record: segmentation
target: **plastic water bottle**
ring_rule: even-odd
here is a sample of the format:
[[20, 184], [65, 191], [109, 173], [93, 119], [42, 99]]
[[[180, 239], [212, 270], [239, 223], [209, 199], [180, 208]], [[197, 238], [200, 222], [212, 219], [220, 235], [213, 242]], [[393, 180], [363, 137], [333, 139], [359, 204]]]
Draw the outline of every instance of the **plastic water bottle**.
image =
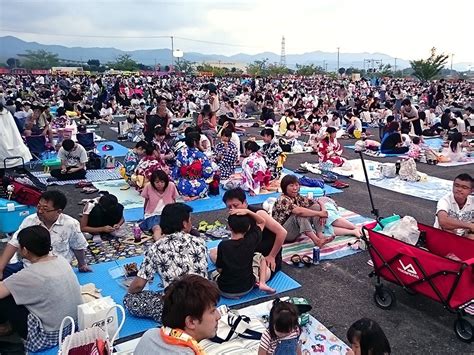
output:
[[136, 223], [133, 228], [133, 232], [134, 238], [135, 243], [139, 243], [141, 240], [141, 236], [142, 232], [138, 224]]

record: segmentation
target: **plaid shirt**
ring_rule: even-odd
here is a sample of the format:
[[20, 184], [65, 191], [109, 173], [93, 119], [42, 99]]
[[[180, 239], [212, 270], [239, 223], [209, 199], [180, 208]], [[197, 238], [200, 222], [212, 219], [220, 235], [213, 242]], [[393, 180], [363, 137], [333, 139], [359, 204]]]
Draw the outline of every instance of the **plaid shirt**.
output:
[[[50, 348], [58, 345], [59, 330], [52, 331], [48, 331], [44, 330], [43, 326], [40, 319], [32, 313], [28, 313], [27, 323], [28, 333], [26, 342], [25, 347], [29, 352], [36, 352]], [[72, 332], [72, 324], [70, 324], [64, 328], [62, 338], [63, 339]]]

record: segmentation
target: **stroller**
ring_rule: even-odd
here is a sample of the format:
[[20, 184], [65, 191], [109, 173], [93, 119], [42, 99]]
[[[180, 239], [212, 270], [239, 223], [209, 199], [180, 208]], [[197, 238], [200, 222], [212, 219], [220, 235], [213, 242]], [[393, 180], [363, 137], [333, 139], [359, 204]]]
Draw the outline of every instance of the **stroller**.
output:
[[363, 227], [362, 239], [365, 243], [370, 254], [374, 269], [368, 277], [376, 276], [375, 292], [373, 297], [377, 306], [383, 309], [390, 309], [396, 302], [395, 294], [391, 289], [382, 284], [382, 279], [398, 285], [411, 294], [420, 294], [441, 303], [445, 309], [458, 315], [454, 323], [454, 330], [458, 338], [464, 342], [471, 343], [474, 339], [474, 328], [472, 319], [474, 314], [474, 241], [433, 227], [418, 223], [420, 237], [416, 245], [412, 245], [381, 233], [385, 221], [379, 218], [378, 211], [374, 205], [362, 152], [359, 152], [361, 158], [368, 189], [373, 214], [377, 221]]

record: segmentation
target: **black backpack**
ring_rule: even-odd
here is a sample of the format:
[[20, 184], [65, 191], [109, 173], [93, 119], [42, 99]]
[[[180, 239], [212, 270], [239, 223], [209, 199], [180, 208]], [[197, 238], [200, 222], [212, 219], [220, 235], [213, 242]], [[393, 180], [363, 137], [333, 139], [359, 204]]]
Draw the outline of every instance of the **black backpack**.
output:
[[102, 160], [100, 156], [94, 152], [92, 152], [92, 151], [88, 153], [88, 161], [86, 164], [86, 168], [89, 170], [94, 170], [101, 169], [102, 165]]

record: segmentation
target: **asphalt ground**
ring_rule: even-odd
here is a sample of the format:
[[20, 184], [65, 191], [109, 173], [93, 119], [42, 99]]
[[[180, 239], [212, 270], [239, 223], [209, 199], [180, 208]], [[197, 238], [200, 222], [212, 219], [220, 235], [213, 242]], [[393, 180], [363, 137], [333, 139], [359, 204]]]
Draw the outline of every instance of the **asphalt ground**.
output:
[[[445, 310], [441, 304], [419, 295], [410, 295], [395, 285], [389, 285], [396, 295], [397, 302], [391, 310], [382, 310], [375, 305], [373, 298], [375, 279], [367, 277], [372, 269], [367, 263], [370, 257], [367, 251], [340, 259], [322, 262], [318, 265], [300, 269], [284, 264], [283, 271], [299, 282], [303, 287], [280, 295], [306, 297], [313, 307], [311, 314], [324, 324], [343, 341], [347, 342], [346, 332], [352, 323], [361, 318], [366, 317], [374, 319], [380, 324], [389, 340], [393, 354], [474, 354], [474, 345], [461, 342], [456, 337], [452, 327], [456, 316]], [[388, 216], [394, 213], [413, 216], [418, 222], [431, 225], [434, 221], [436, 202], [406, 195], [371, 186], [375, 205], [379, 210], [380, 216]], [[334, 200], [341, 206], [365, 216], [371, 216], [369, 197], [365, 183], [345, 179], [351, 185], [342, 193], [333, 195]], [[465, 172], [474, 173], [471, 165], [446, 168], [422, 164], [417, 165], [418, 170], [432, 176], [452, 180], [459, 174]], [[50, 188], [62, 190], [68, 197], [69, 201], [65, 213], [75, 217], [81, 212], [81, 207], [76, 203], [85, 197], [79, 190], [70, 185]], [[226, 209], [193, 214], [193, 220], [196, 225], [201, 220], [225, 222], [227, 216]], [[294, 170], [303, 162], [316, 162], [316, 156], [306, 153], [289, 155], [284, 167]], [[116, 133], [106, 126], [100, 128], [104, 131], [106, 139], [116, 140]], [[2, 346], [7, 347], [0, 337], [0, 354], [17, 354], [18, 348], [8, 346], [12, 352], [2, 351]], [[359, 158], [358, 154], [346, 149], [343, 156], [349, 159]], [[247, 136], [258, 136], [259, 128], [247, 128]], [[369, 159], [387, 162], [395, 162], [397, 158], [371, 158]], [[340, 142], [345, 145], [352, 144], [352, 140], [345, 140]], [[124, 145], [131, 146], [134, 144], [119, 142]], [[317, 177], [309, 172], [308, 176]]]

